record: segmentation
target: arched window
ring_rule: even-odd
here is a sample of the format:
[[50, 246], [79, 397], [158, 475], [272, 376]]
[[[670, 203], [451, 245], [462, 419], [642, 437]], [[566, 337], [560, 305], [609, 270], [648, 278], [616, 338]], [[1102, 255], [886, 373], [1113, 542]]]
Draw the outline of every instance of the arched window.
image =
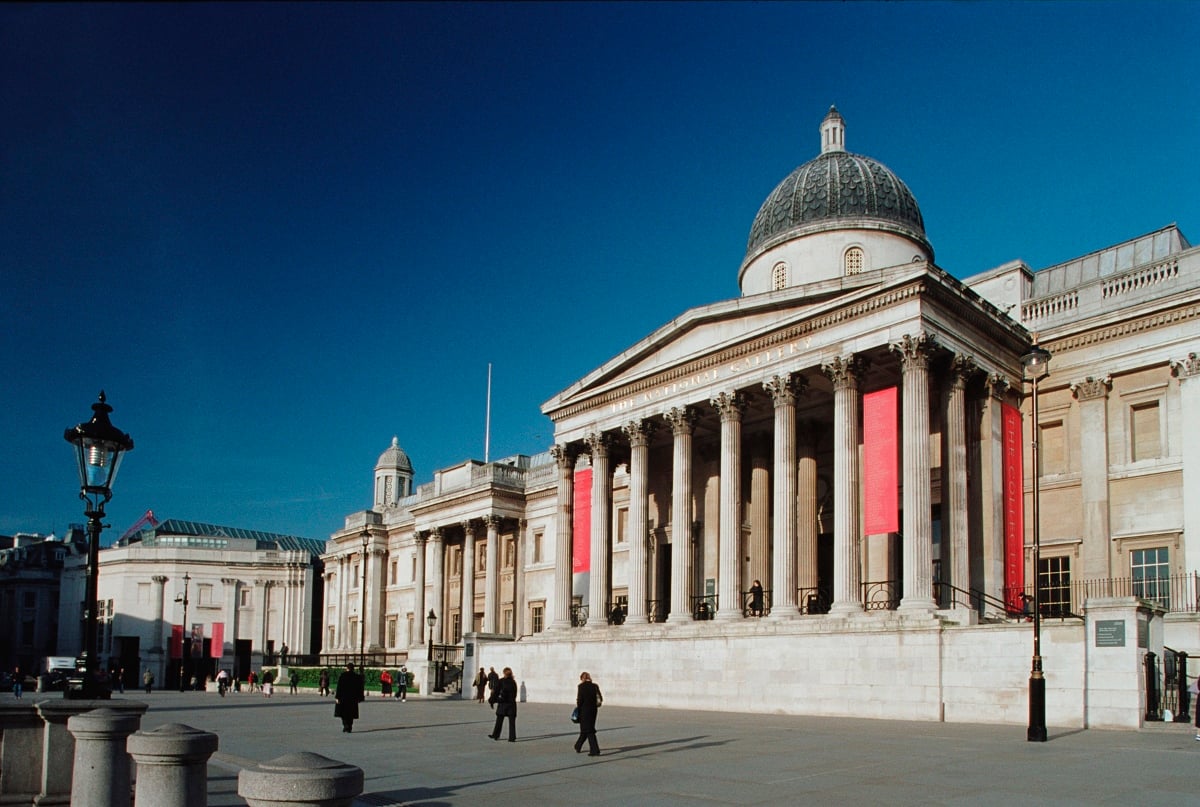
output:
[[844, 274], [849, 275], [857, 274], [863, 272], [864, 262], [864, 252], [862, 248], [858, 247], [851, 247], [845, 252], [844, 259]]
[[779, 290], [787, 287], [787, 264], [784, 262], [779, 262], [773, 267], [772, 276], [772, 290]]

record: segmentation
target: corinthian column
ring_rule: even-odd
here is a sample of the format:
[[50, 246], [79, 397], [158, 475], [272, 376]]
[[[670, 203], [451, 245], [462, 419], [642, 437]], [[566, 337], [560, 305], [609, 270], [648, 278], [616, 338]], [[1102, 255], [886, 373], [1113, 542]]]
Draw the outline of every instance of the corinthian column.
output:
[[691, 468], [692, 440], [697, 413], [689, 407], [671, 407], [664, 417], [671, 424], [673, 435], [672, 523], [671, 607], [668, 622], [691, 622], [690, 604], [692, 511]]
[[627, 622], [634, 624], [644, 624], [648, 622], [646, 593], [647, 589], [648, 507], [648, 445], [655, 424], [644, 420], [628, 422], [622, 429], [630, 441], [631, 451], [630, 472], [629, 476], [630, 496], [628, 523], [630, 531], [628, 605]]
[[565, 630], [571, 628], [570, 611], [572, 592], [572, 504], [575, 451], [566, 445], [556, 445], [550, 450], [557, 463], [558, 477], [556, 496], [555, 571], [553, 610], [553, 619], [547, 630]]
[[473, 521], [464, 520], [461, 525], [464, 531], [463, 566], [461, 597], [462, 630], [464, 635], [474, 631], [475, 571], [475, 541], [476, 527]]
[[865, 362], [860, 356], [838, 357], [821, 368], [832, 382], [834, 387], [834, 598], [830, 614], [845, 616], [862, 611], [860, 575], [859, 473], [858, 466], [860, 378], [865, 369]]
[[929, 395], [928, 358], [935, 345], [933, 337], [923, 333], [916, 336], [905, 335], [901, 341], [891, 345], [890, 349], [900, 356], [902, 367], [902, 418], [903, 494], [904, 594], [899, 610], [931, 612], [937, 608], [932, 591], [932, 532], [929, 441]]
[[432, 557], [431, 572], [432, 591], [431, 595], [433, 607], [439, 618], [435, 627], [435, 643], [440, 644], [445, 643], [447, 617], [444, 606], [446, 601], [445, 594], [445, 566], [444, 537], [439, 527], [434, 527], [429, 534], [429, 551]]
[[592, 433], [585, 438], [592, 460], [591, 513], [591, 532], [588, 616], [585, 626], [592, 628], [603, 627], [606, 623], [610, 585], [610, 554], [611, 494], [611, 475], [609, 467], [611, 436], [601, 433]]
[[721, 425], [720, 440], [720, 509], [718, 563], [718, 608], [715, 619], [723, 621], [735, 620], [742, 617], [738, 591], [738, 548], [741, 517], [741, 426], [746, 404], [745, 398], [736, 392], [722, 393], [711, 399], [710, 404], [719, 412]]
[[[967, 459], [965, 391], [967, 382], [977, 369], [972, 358], [959, 354], [952, 359], [950, 370], [951, 374], [946, 413], [947, 477], [945, 488], [947, 495], [947, 518], [943, 520], [949, 534], [942, 536], [943, 545], [950, 547], [949, 582], [962, 591], [970, 591], [970, 572], [968, 548]], [[955, 592], [950, 599], [957, 604], [963, 594]]]
[[414, 630], [415, 636], [410, 637], [410, 646], [422, 646], [425, 642], [425, 631], [423, 627], [426, 615], [426, 556], [427, 536], [420, 532], [414, 532], [415, 562], [413, 598], [414, 606]]
[[483, 629], [484, 633], [497, 633], [497, 605], [499, 589], [499, 555], [500, 551], [498, 530], [501, 522], [500, 516], [490, 514], [483, 519], [486, 527], [485, 595]]
[[795, 411], [796, 398], [806, 386], [805, 378], [788, 375], [777, 375], [765, 382], [762, 387], [771, 395], [774, 402], [774, 463], [772, 472], [774, 512], [773, 529], [771, 619], [790, 619], [798, 616], [796, 597], [796, 456]]

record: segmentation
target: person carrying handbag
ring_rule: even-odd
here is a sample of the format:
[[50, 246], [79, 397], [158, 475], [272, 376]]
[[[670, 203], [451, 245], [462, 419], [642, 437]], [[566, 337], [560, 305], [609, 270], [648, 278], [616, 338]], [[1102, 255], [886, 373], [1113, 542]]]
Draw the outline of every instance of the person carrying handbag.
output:
[[578, 713], [580, 732], [574, 746], [575, 753], [581, 753], [583, 744], [586, 740], [589, 746], [589, 756], [600, 756], [600, 751], [596, 735], [596, 721], [599, 709], [603, 702], [603, 698], [600, 688], [593, 682], [589, 673], [585, 671], [580, 674], [580, 684], [578, 685], [576, 706]]

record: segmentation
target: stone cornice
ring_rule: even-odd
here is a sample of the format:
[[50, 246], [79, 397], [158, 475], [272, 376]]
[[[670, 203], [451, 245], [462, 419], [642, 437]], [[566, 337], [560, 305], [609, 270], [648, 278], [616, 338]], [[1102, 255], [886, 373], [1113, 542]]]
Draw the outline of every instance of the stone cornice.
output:
[[1127, 321], [1044, 342], [1043, 346], [1055, 354], [1065, 351], [1078, 349], [1154, 329], [1183, 323], [1200, 318], [1200, 303], [1195, 303], [1172, 310], [1135, 318]]

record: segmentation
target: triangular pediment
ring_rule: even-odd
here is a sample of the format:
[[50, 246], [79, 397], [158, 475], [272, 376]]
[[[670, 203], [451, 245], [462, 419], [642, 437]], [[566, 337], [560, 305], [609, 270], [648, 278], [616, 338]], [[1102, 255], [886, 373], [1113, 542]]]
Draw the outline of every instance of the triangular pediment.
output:
[[926, 267], [901, 267], [815, 283], [774, 292], [732, 299], [689, 309], [543, 404], [542, 411], [553, 418], [555, 412], [602, 393], [631, 384], [709, 355], [719, 354], [740, 344], [860, 298], [876, 294], [883, 288], [924, 272]]

